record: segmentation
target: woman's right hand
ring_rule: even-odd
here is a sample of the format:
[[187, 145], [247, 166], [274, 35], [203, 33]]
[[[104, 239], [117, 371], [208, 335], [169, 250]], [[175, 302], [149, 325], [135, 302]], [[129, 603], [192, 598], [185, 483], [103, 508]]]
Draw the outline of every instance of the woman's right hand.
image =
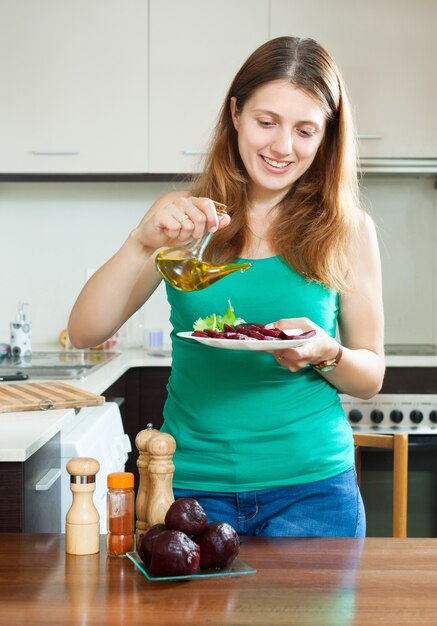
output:
[[161, 247], [185, 243], [193, 238], [200, 238], [206, 230], [214, 230], [228, 225], [231, 219], [227, 214], [219, 221], [213, 202], [209, 199], [189, 197], [187, 193], [173, 192], [161, 196], [150, 209], [117, 252], [93, 275], [84, 287], [73, 308], [69, 321], [68, 332], [73, 345], [78, 348], [85, 348], [99, 344], [111, 337], [132, 314], [139, 309], [155, 290], [161, 279], [155, 267], [154, 254]]
[[153, 251], [164, 246], [173, 245], [179, 243], [185, 243], [191, 240], [201, 238], [206, 231], [214, 232], [220, 228], [227, 226], [230, 222], [230, 217], [226, 214], [218, 217], [214, 203], [211, 199], [205, 198], [188, 197], [184, 195], [171, 193], [163, 196], [154, 204], [138, 225], [132, 232], [132, 236], [145, 248]]

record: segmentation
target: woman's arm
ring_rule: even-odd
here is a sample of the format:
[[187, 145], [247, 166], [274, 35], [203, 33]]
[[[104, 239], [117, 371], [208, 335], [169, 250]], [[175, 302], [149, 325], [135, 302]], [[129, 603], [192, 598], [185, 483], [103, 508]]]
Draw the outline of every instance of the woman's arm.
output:
[[[340, 296], [339, 329], [343, 352], [340, 362], [334, 370], [320, 373], [341, 392], [364, 399], [372, 398], [381, 388], [385, 370], [384, 347], [384, 322], [380, 255], [374, 223], [368, 215], [363, 214], [363, 220], [355, 240], [351, 243], [349, 257], [349, 290]], [[314, 323], [306, 319], [280, 320], [277, 325], [283, 328], [300, 327], [306, 330], [313, 328], [317, 329], [320, 339], [308, 342], [303, 346], [273, 353], [279, 363], [294, 372], [308, 364], [315, 364], [335, 357], [338, 351], [338, 343]]]
[[[155, 268], [155, 258], [157, 250], [163, 246], [183, 244], [192, 239], [201, 237], [206, 230], [216, 230], [229, 224], [229, 217], [225, 216], [219, 223], [213, 203], [209, 199], [189, 197], [187, 192], [167, 193], [157, 200], [113, 257], [108, 260], [89, 280], [82, 290], [71, 312], [68, 327], [69, 337], [73, 345], [79, 348], [87, 348], [101, 343], [113, 335], [148, 299], [153, 294], [161, 279]], [[178, 220], [186, 214], [190, 219]]]
[[160, 275], [156, 272], [153, 261], [153, 251], [143, 247], [132, 232], [117, 253], [95, 272], [82, 289], [72, 309], [68, 324], [68, 332], [70, 340], [76, 348], [87, 348], [102, 343], [113, 335], [124, 323], [152, 294], [160, 282]]
[[380, 391], [383, 381], [385, 370], [384, 343], [384, 321], [380, 254], [375, 227], [370, 217], [365, 214], [359, 234], [351, 248], [350, 269], [350, 290], [340, 297], [339, 325], [340, 339], [344, 348], [343, 356], [337, 368], [325, 374], [326, 378], [342, 392], [364, 399], [370, 398]]

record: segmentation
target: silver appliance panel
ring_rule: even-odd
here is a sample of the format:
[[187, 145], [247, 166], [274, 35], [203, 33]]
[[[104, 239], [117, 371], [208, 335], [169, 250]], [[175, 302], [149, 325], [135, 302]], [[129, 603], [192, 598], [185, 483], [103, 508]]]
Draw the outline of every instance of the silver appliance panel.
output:
[[392, 434], [396, 432], [406, 432], [410, 434], [416, 434], [437, 435], [437, 394], [379, 394], [369, 400], [361, 400], [341, 393], [340, 398], [347, 417], [353, 429], [360, 432], [375, 432]]

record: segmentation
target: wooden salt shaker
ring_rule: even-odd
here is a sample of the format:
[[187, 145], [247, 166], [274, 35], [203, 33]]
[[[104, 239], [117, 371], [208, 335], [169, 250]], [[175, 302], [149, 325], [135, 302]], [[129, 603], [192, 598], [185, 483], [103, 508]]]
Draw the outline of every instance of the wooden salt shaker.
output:
[[148, 469], [150, 457], [148, 446], [149, 440], [160, 431], [153, 429], [153, 424], [148, 423], [145, 429], [139, 432], [136, 437], [135, 442], [137, 448], [139, 452], [139, 457], [137, 461], [137, 465], [139, 473], [139, 483], [136, 501], [136, 544], [138, 547], [141, 537], [147, 529], [148, 525], [146, 519], [146, 508], [149, 495], [149, 480]]
[[172, 480], [175, 468], [172, 459], [174, 453], [176, 448], [176, 443], [173, 437], [166, 433], [159, 432], [148, 440], [148, 449], [150, 457], [148, 470], [149, 478], [149, 495], [146, 507], [146, 520], [149, 527], [159, 523], [164, 523], [165, 516], [174, 499], [172, 487]]
[[66, 515], [66, 553], [80, 555], [93, 554], [99, 552], [100, 527], [100, 517], [93, 501], [93, 493], [96, 487], [95, 483], [96, 475], [100, 468], [99, 462], [92, 458], [72, 458], [65, 467], [70, 475], [70, 486], [73, 497], [72, 505]]

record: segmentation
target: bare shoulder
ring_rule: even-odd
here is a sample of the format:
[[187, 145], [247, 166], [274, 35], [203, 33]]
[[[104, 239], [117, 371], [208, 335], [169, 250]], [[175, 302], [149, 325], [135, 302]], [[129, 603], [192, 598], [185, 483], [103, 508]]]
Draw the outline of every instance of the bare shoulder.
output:
[[360, 214], [359, 223], [354, 235], [351, 239], [349, 247], [349, 277], [354, 283], [357, 279], [361, 282], [367, 279], [374, 280], [380, 275], [381, 271], [380, 265], [381, 265], [378, 239], [376, 226], [370, 215], [363, 210]]
[[374, 247], [378, 248], [378, 242], [376, 226], [371, 216], [366, 211], [362, 210], [359, 217], [358, 225], [354, 234], [350, 241], [350, 253], [351, 257], [363, 254], [364, 251]]
[[361, 210], [359, 219], [358, 232], [360, 238], [371, 237], [376, 236], [376, 230], [375, 223], [371, 216], [365, 210]]

